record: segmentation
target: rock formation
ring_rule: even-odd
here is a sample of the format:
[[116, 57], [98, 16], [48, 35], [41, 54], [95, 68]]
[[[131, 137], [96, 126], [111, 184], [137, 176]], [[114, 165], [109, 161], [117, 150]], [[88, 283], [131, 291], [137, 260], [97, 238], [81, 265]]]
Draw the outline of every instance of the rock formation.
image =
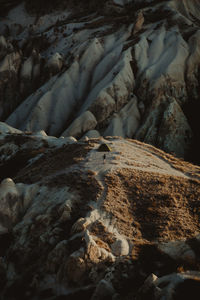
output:
[[[198, 162], [199, 126], [198, 112], [200, 107], [199, 100], [199, 14], [200, 6], [198, 1], [158, 1], [103, 1], [100, 6], [95, 0], [85, 1], [59, 1], [45, 1], [42, 9], [40, 1], [10, 1], [10, 9], [6, 17], [0, 19], [0, 86], [1, 120], [18, 129], [32, 131], [44, 130], [51, 135], [71, 134], [71, 128], [78, 123], [80, 127], [73, 133], [77, 139], [87, 135], [87, 131], [96, 130], [101, 136], [117, 135], [127, 138], [136, 138], [156, 146], [168, 152], [184, 158]], [[82, 122], [91, 123], [85, 117], [89, 112], [93, 114], [95, 122], [90, 126], [84, 126]], [[2, 8], [7, 4], [1, 1]], [[132, 107], [133, 97], [135, 101]]]
[[[51, 300], [72, 299], [111, 300], [190, 299], [199, 299], [200, 287], [200, 197], [199, 136], [200, 38], [200, 4], [198, 0], [114, 0], [90, 1], [68, 0], [42, 1], [0, 0], [0, 290], [0, 300], [44, 299]], [[106, 144], [111, 151], [105, 152], [98, 151], [100, 144]]]
[[[78, 299], [81, 295], [88, 299], [151, 299], [160, 299], [161, 295], [167, 299], [181, 299], [177, 295], [199, 291], [200, 285], [199, 255], [200, 251], [199, 223], [200, 211], [200, 168], [170, 155], [149, 145], [133, 140], [116, 137], [94, 138], [78, 142], [70, 137], [56, 138], [40, 133], [35, 134], [15, 132], [9, 128], [1, 134], [0, 145], [0, 172], [1, 176], [0, 195], [0, 256], [1, 300], [22, 299]], [[101, 143], [107, 143], [112, 150], [108, 152], [99, 152], [98, 148]]]

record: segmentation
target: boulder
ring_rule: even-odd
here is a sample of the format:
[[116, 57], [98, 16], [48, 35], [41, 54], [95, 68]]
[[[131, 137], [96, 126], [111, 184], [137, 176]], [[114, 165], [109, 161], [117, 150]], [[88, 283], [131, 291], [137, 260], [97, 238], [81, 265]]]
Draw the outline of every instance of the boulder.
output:
[[117, 239], [111, 246], [113, 254], [117, 256], [125, 256], [129, 254], [129, 245], [126, 239]]
[[63, 64], [63, 58], [60, 54], [56, 52], [56, 53], [49, 58], [46, 63], [45, 66], [46, 72], [50, 75], [48, 75], [49, 77], [53, 76], [61, 71]]

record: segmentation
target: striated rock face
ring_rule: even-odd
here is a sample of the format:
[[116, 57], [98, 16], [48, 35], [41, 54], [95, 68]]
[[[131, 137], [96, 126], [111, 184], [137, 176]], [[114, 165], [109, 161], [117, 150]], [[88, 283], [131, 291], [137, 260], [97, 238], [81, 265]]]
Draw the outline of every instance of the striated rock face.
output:
[[[11, 1], [8, 7], [15, 5], [0, 22], [0, 89], [1, 119], [17, 129], [32, 131], [45, 130], [48, 134], [57, 136], [73, 134], [78, 139], [95, 129], [98, 135], [117, 135], [127, 138], [137, 138], [178, 156], [198, 162], [199, 126], [198, 112], [200, 107], [199, 96], [199, 52], [200, 25], [199, 14], [200, 6], [198, 1], [181, 1], [176, 0], [166, 1], [104, 1], [100, 3], [94, 0], [84, 2], [64, 1], [41, 2], [35, 1], [17, 2]], [[5, 8], [5, 0], [0, 4]]]
[[[200, 2], [196, 0], [144, 0], [36, 1], [0, 1], [0, 213], [0, 300], [45, 299], [50, 300], [71, 299], [111, 300], [190, 299], [199, 299], [200, 285], [200, 168], [182, 159], [199, 163], [200, 55]], [[103, 152], [97, 151], [102, 143], [107, 143]]]
[[12, 52], [5, 55], [0, 64], [0, 101], [1, 105], [0, 110], [1, 119], [3, 119], [16, 107], [17, 103], [17, 99], [18, 79], [18, 73], [20, 68], [21, 60], [21, 56], [19, 52]]
[[[190, 294], [194, 291], [199, 291], [200, 229], [199, 221], [200, 215], [200, 168], [163, 152], [151, 146], [135, 140], [113, 137], [85, 139], [79, 142], [70, 137], [60, 138], [51, 137], [42, 132], [33, 134], [16, 131], [2, 122], [0, 140], [0, 172], [1, 176], [0, 193], [0, 262], [1, 300], [26, 299], [77, 299], [81, 296], [87, 299], [160, 299], [161, 296], [168, 300], [176, 299], [185, 293]], [[99, 152], [98, 148], [103, 142], [110, 146], [111, 152]]]

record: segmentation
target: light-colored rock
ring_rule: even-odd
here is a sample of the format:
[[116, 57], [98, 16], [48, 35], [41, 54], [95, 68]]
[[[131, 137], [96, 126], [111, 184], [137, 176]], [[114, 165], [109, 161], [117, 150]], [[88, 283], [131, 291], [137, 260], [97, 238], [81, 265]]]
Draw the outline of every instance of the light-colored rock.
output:
[[100, 137], [100, 133], [96, 130], [91, 130], [87, 132], [86, 133], [83, 137], [84, 139], [84, 137], [88, 137], [89, 139], [92, 138], [99, 138]]
[[[135, 283], [147, 278], [145, 299], [172, 299], [180, 287], [191, 297], [198, 288], [199, 274], [172, 274], [159, 278], [155, 276], [186, 268], [199, 268], [199, 239], [194, 237], [199, 231], [199, 167], [185, 162], [142, 142], [114, 137], [118, 136], [138, 139], [183, 157], [193, 150], [191, 145], [199, 138], [198, 127], [200, 39], [200, 5], [198, 0], [144, 1], [115, 0], [103, 2], [88, 10], [82, 0], [79, 13], [71, 13], [71, 2], [66, 10], [49, 10], [50, 3], [44, 7], [49, 12], [41, 16], [30, 15], [23, 2], [10, 10], [5, 18], [0, 18], [0, 31], [5, 37], [0, 37], [0, 120], [7, 120], [9, 125], [0, 124], [0, 164], [1, 178], [12, 176], [18, 184], [8, 180], [0, 185], [0, 251], [5, 267], [0, 276], [1, 300], [10, 300], [17, 294], [21, 300], [25, 298], [32, 300], [43, 295], [50, 298], [70, 298], [70, 292], [90, 300], [92, 289], [96, 289], [93, 295], [95, 299], [118, 297], [122, 299], [135, 297], [138, 287]], [[108, 143], [112, 149], [103, 161], [103, 154], [96, 151], [101, 142]], [[63, 131], [69, 131], [66, 137], [59, 137]], [[13, 1], [2, 1], [9, 5], [16, 5]], [[69, 134], [83, 139], [80, 143]], [[98, 139], [99, 135], [109, 136], [104, 139]], [[110, 284], [117, 291], [110, 290]], [[90, 11], [94, 7], [95, 15]]]
[[113, 254], [117, 256], [125, 256], [129, 254], [129, 245], [126, 239], [117, 239], [111, 246]]
[[137, 100], [135, 96], [134, 98], [130, 100], [128, 104], [117, 114], [115, 114], [108, 127], [104, 132], [104, 136], [121, 136], [127, 138], [133, 138], [139, 126], [140, 122], [140, 113], [138, 109]]
[[1, 134], [10, 133], [21, 133], [21, 131], [17, 129], [10, 126], [4, 122], [0, 122], [0, 132]]
[[86, 252], [88, 259], [93, 263], [98, 263], [101, 256], [101, 252], [99, 248], [93, 238], [90, 234], [88, 230], [86, 230], [85, 233]]
[[72, 136], [77, 137], [82, 135], [89, 130], [91, 130], [95, 128], [97, 124], [97, 122], [94, 116], [90, 111], [87, 111], [82, 114], [82, 115], [75, 119], [73, 123], [61, 134], [64, 136]]
[[155, 144], [161, 148], [168, 152], [176, 153], [180, 157], [184, 157], [188, 151], [191, 145], [192, 139], [192, 131], [190, 126], [180, 106], [174, 98], [168, 99], [169, 103], [170, 104], [166, 105], [164, 111], [162, 104], [163, 98], [155, 100], [154, 107], [149, 114], [143, 125], [141, 126], [136, 134], [136, 138], [145, 141], [146, 143]]
[[79, 218], [73, 225], [71, 229], [71, 234], [76, 234], [74, 233], [80, 232], [85, 230], [89, 224], [89, 222], [84, 218]]
[[[172, 152], [176, 153], [180, 157], [185, 157], [191, 145], [192, 137], [193, 136], [192, 131], [184, 114], [181, 108], [175, 100], [173, 99], [163, 114], [163, 118], [160, 125], [158, 137], [158, 145], [163, 149], [168, 152]], [[165, 139], [162, 138], [165, 136]]]
[[0, 63], [0, 73], [5, 72], [18, 72], [21, 62], [21, 57], [19, 53], [17, 52], [13, 52], [13, 53], [6, 55], [2, 61]]
[[33, 60], [32, 56], [30, 56], [22, 65], [20, 75], [22, 80], [25, 79], [31, 80], [32, 78], [33, 61]]
[[63, 58], [60, 54], [56, 52], [55, 54], [50, 57], [46, 63], [45, 67], [50, 76], [57, 74], [60, 70], [61, 71], [63, 64]]
[[113, 98], [105, 91], [101, 91], [94, 103], [90, 106], [90, 110], [95, 116], [98, 122], [101, 122], [108, 118], [115, 110], [116, 106], [116, 104]]

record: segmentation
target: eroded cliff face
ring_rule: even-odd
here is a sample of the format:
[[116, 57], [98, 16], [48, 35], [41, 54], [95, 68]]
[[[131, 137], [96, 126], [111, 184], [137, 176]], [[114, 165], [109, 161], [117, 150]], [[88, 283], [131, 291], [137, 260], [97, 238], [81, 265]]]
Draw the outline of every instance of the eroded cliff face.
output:
[[[200, 202], [200, 168], [176, 157], [199, 162], [199, 88], [200, 38], [199, 1], [185, 0], [160, 1], [156, 0], [136, 1], [121, 0], [107, 1], [64, 1], [43, 1], [41, 10], [41, 1], [1, 1], [0, 38], [0, 211], [0, 300], [28, 299], [33, 300], [46, 299], [51, 300], [70, 299], [162, 299], [171, 300], [189, 298], [200, 293], [200, 239], [199, 234]], [[99, 151], [100, 144], [104, 144], [103, 152]]]
[[[19, 5], [10, 10], [6, 17], [1, 17], [0, 42], [0, 87], [1, 119], [10, 125], [21, 130], [36, 131], [43, 130], [48, 134], [56, 136], [68, 136], [72, 135], [78, 139], [85, 135], [93, 137], [111, 135], [133, 138], [152, 144], [168, 152], [173, 152], [178, 156], [198, 162], [199, 126], [199, 84], [200, 38], [199, 1], [103, 1], [100, 6], [94, 1], [88, 1], [81, 4], [77, 1], [59, 1], [46, 5], [41, 11], [37, 2], [19, 2]], [[55, 10], [55, 5], [63, 10]]]
[[200, 239], [199, 235], [200, 201], [200, 168], [176, 158], [153, 147], [134, 140], [111, 137], [85, 140], [79, 143], [73, 138], [58, 138], [46, 136], [44, 132], [34, 135], [21, 133], [8, 126], [0, 141], [0, 172], [1, 176], [0, 193], [0, 270], [1, 300], [32, 299], [88, 299], [161, 299], [180, 299], [181, 295], [194, 294], [193, 299], [198, 299], [200, 287]]

